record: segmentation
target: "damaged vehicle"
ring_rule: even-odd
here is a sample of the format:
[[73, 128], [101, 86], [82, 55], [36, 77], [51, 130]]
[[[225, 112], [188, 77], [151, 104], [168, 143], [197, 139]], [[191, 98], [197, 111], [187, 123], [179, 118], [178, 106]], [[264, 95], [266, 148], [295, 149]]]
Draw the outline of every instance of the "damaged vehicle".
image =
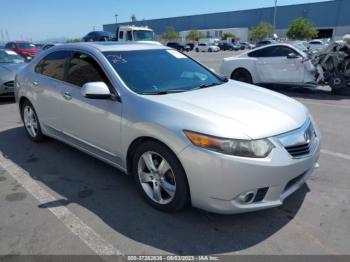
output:
[[221, 74], [231, 79], [257, 85], [268, 85], [275, 84], [282, 85], [305, 86], [330, 85], [333, 94], [350, 94], [350, 47], [346, 42], [342, 43], [335, 42], [316, 52], [309, 50], [300, 42], [294, 42], [292, 43], [280, 43], [261, 47], [247, 52], [235, 57], [225, 58], [220, 69]]

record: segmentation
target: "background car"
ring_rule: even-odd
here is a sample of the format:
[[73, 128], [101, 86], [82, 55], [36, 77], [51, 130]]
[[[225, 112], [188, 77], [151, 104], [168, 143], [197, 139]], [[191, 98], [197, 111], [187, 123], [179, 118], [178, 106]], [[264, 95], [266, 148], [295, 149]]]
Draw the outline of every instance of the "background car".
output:
[[240, 42], [240, 45], [245, 47], [245, 49], [250, 49], [248, 50], [255, 48], [255, 45], [252, 44], [248, 42]]
[[195, 43], [189, 42], [191, 43], [187, 43], [187, 44], [191, 49], [191, 51], [194, 50], [195, 46]]
[[257, 48], [263, 46], [273, 44], [277, 43], [276, 42], [275, 40], [261, 40], [263, 41], [259, 41], [256, 45], [255, 47]]
[[167, 46], [175, 49], [182, 52], [187, 51], [187, 52], [191, 51], [191, 47], [188, 45], [181, 44], [176, 42], [169, 42], [168, 41]]
[[39, 50], [32, 42], [24, 41], [13, 41], [15, 42], [10, 42], [5, 45], [5, 48], [14, 51], [25, 59], [29, 60], [33, 59]]
[[196, 46], [195, 51], [198, 52], [216, 52], [220, 51], [220, 48], [217, 46], [213, 44], [207, 43], [200, 43]]
[[234, 51], [232, 50], [237, 51], [241, 49], [237, 46], [231, 43], [223, 42], [224, 43], [219, 43], [218, 46], [220, 49], [221, 50], [225, 51], [229, 50], [230, 51]]
[[111, 32], [103, 31], [91, 31], [93, 32], [89, 32], [86, 36], [85, 35], [82, 39], [83, 42], [87, 42], [104, 41], [112, 41], [114, 37], [112, 33]]
[[12, 97], [14, 94], [14, 82], [15, 76], [18, 70], [20, 70], [25, 65], [24, 60], [23, 58], [13, 51], [12, 50], [8, 50], [0, 49], [0, 97]]
[[46, 50], [55, 46], [61, 45], [64, 43], [50, 43], [52, 44], [47, 44], [43, 45], [43, 47], [41, 48], [41, 52], [42, 51]]
[[316, 79], [315, 78], [316, 69], [308, 58], [307, 54], [295, 46], [288, 44], [273, 44], [254, 49], [250, 51], [235, 57], [225, 58], [221, 66], [220, 70], [223, 75], [234, 80], [256, 84], [270, 84], [305, 85], [305, 83], [314, 83]]
[[328, 44], [326, 41], [319, 39], [315, 39], [310, 41], [309, 42], [309, 48], [312, 50], [316, 50], [325, 48]]

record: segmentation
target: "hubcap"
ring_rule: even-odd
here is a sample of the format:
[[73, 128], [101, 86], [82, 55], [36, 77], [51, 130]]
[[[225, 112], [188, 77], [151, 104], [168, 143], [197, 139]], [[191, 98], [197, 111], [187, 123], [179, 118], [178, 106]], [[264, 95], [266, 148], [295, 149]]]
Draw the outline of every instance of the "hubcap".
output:
[[176, 189], [176, 185], [175, 176], [168, 162], [159, 154], [154, 152], [148, 151], [143, 154], [140, 158], [138, 162], [138, 172], [139, 180], [141, 184], [144, 191], [150, 199], [159, 204], [166, 204], [170, 203], [173, 199], [175, 195]]
[[23, 112], [23, 116], [24, 122], [26, 129], [32, 138], [37, 136], [38, 128], [38, 122], [35, 114], [33, 110], [30, 106], [25, 106]]

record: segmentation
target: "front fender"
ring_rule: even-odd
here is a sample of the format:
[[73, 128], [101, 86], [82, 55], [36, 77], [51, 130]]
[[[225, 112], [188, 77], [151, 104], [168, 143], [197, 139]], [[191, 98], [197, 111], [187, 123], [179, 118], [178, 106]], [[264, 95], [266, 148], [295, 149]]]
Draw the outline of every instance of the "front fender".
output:
[[258, 72], [256, 68], [256, 59], [252, 58], [225, 58], [220, 68], [220, 73], [228, 78], [231, 78], [232, 73], [236, 70], [241, 68], [246, 70], [250, 73], [252, 77], [253, 83], [258, 83], [260, 82], [260, 78]]

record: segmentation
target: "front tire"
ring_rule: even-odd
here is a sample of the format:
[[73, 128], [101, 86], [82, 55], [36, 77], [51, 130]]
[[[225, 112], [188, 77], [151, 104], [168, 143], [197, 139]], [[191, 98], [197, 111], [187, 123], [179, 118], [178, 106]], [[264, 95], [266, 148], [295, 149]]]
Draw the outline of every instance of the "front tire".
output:
[[245, 69], [238, 69], [232, 73], [231, 78], [233, 80], [234, 80], [251, 84], [253, 83], [251, 74]]
[[211, 53], [212, 51], [211, 47], [208, 51], [209, 52]]
[[23, 122], [27, 133], [31, 140], [35, 142], [41, 142], [45, 140], [45, 136], [43, 134], [41, 130], [41, 126], [39, 120], [39, 119], [35, 110], [31, 103], [29, 101], [25, 101], [22, 106], [22, 110], [21, 110]]
[[182, 209], [189, 204], [190, 196], [187, 178], [181, 164], [174, 153], [161, 143], [153, 141], [147, 141], [139, 146], [133, 155], [132, 162], [132, 173], [138, 190], [147, 202], [156, 209], [167, 212], [174, 212]]

